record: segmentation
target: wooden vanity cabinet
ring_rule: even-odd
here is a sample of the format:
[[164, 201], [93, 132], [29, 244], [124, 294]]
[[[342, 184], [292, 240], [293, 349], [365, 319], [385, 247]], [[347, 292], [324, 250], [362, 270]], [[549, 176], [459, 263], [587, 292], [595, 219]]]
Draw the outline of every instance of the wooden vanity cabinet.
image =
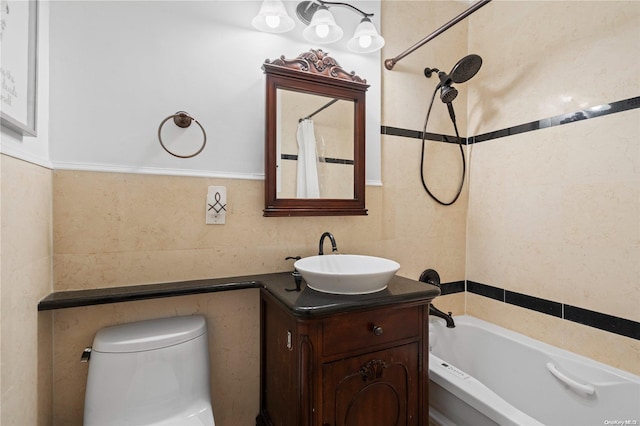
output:
[[261, 297], [261, 410], [256, 422], [257, 426], [427, 426], [428, 419], [428, 304], [438, 292], [433, 292], [431, 297], [373, 306], [351, 304], [343, 310], [333, 307], [331, 312], [301, 315], [266, 289], [262, 289]]

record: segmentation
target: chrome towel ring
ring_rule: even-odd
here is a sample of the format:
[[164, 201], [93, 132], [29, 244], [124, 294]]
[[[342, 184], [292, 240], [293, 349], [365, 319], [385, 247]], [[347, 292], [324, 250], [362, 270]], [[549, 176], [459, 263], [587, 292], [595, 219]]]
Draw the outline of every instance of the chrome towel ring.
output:
[[[163, 149], [170, 154], [176, 157], [181, 158], [190, 158], [195, 156], [199, 154], [204, 149], [206, 145], [207, 137], [205, 130], [201, 124], [196, 119], [192, 117], [187, 113], [183, 111], [179, 111], [174, 114], [167, 117], [160, 123], [158, 130], [158, 138]], [[188, 155], [181, 155], [171, 152], [165, 145], [162, 140], [161, 133], [162, 128], [165, 123], [172, 118], [176, 126], [183, 128], [186, 128], [190, 126], [192, 121], [198, 125], [202, 131], [203, 135], [203, 140], [202, 145], [195, 153]]]

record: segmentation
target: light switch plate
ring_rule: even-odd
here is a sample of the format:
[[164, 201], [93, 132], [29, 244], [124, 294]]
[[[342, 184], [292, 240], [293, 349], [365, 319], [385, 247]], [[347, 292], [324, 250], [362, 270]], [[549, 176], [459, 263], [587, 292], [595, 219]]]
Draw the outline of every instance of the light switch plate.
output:
[[226, 208], [227, 200], [226, 187], [222, 186], [210, 186], [208, 189], [206, 207], [206, 224], [225, 224], [226, 220]]

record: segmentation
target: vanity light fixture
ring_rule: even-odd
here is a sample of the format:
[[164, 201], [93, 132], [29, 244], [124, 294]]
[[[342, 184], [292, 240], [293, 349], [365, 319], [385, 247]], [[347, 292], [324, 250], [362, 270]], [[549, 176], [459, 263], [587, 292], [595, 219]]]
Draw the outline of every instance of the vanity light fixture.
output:
[[282, 1], [283, 0], [263, 0], [259, 13], [252, 19], [252, 25], [257, 29], [264, 32], [279, 33], [283, 33], [292, 30], [295, 26], [295, 22], [288, 14]]
[[[347, 42], [347, 49], [357, 53], [366, 53], [378, 51], [384, 46], [385, 40], [378, 32], [371, 19], [374, 14], [365, 12], [347, 3], [319, 0], [301, 1], [296, 8], [296, 13], [300, 21], [309, 26], [303, 32], [303, 36], [307, 41], [318, 44], [326, 44], [333, 43], [341, 39], [343, 35], [343, 30], [336, 22], [329, 8], [336, 6], [344, 7], [362, 16], [360, 23], [356, 28], [353, 37]], [[261, 31], [276, 33], [291, 31], [295, 25], [293, 19], [288, 16], [282, 0], [263, 0], [259, 13], [252, 21], [253, 26]]]
[[347, 46], [351, 51], [359, 53], [367, 53], [376, 51], [380, 49], [384, 46], [385, 42], [384, 38], [379, 34], [369, 17], [364, 17], [356, 28], [354, 35], [348, 42]]
[[340, 40], [343, 34], [342, 28], [336, 24], [335, 20], [329, 9], [330, 7], [337, 6], [345, 7], [354, 12], [362, 16], [361, 22], [357, 27], [353, 36], [347, 44], [348, 49], [357, 53], [367, 53], [376, 51], [382, 48], [385, 42], [383, 37], [378, 33], [370, 18], [375, 14], [365, 12], [347, 3], [339, 2], [332, 2], [321, 0], [314, 0], [300, 2], [296, 9], [296, 13], [299, 19], [309, 26], [303, 31], [303, 35], [308, 41], [321, 44], [327, 44]]
[[[335, 42], [341, 39], [343, 35], [343, 31], [341, 27], [337, 25], [333, 16], [326, 5], [321, 5], [316, 7], [313, 13], [312, 18], [307, 27], [303, 32], [303, 37], [307, 40], [313, 43], [323, 44], [327, 44]], [[304, 23], [305, 21], [299, 11], [301, 6], [301, 5], [306, 8], [305, 3], [311, 5], [316, 3], [308, 2], [303, 2], [298, 5], [298, 15]]]

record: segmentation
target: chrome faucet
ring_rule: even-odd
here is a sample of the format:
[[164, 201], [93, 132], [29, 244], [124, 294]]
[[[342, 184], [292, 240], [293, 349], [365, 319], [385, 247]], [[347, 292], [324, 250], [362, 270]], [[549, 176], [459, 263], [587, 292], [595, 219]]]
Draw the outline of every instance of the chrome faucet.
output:
[[319, 255], [323, 255], [323, 245], [325, 237], [327, 237], [330, 239], [332, 247], [332, 252], [337, 252], [338, 250], [335, 238], [334, 237], [330, 232], [325, 232], [321, 235], [319, 243]]
[[437, 308], [432, 304], [430, 304], [429, 307], [429, 315], [434, 315], [443, 319], [446, 321], [446, 326], [449, 328], [453, 328], [456, 326], [452, 317], [452, 313], [450, 311], [448, 314], [443, 312]]

